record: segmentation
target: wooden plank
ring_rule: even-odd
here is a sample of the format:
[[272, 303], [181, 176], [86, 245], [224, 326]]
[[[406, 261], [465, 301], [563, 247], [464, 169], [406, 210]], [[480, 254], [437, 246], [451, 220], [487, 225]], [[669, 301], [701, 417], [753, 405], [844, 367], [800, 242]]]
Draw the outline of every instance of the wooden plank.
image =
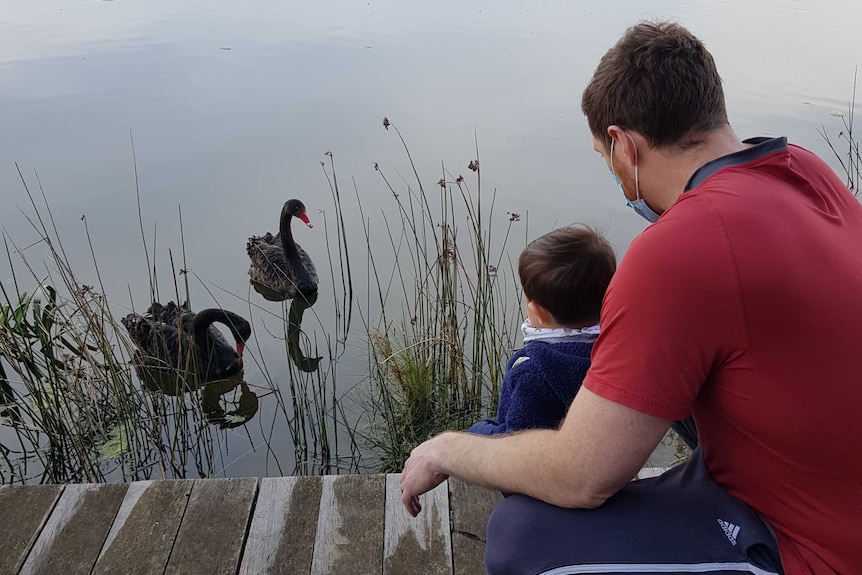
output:
[[315, 575], [365, 574], [382, 573], [384, 503], [384, 475], [355, 475], [351, 476], [324, 476], [311, 572]]
[[240, 478], [236, 479], [215, 479], [195, 480], [165, 573], [169, 575], [175, 574], [190, 575], [234, 575], [238, 569], [244, 538], [257, 491], [257, 478]]
[[63, 485], [44, 485], [40, 486], [4, 486], [0, 491], [0, 538], [0, 573], [17, 573], [23, 564], [31, 547], [36, 540], [48, 517], [63, 490]]
[[309, 573], [311, 565], [321, 497], [322, 481], [321, 477], [262, 478], [253, 518], [247, 539], [240, 568], [240, 575], [276, 574], [281, 573]]
[[97, 561], [93, 575], [120, 573], [128, 575], [162, 574], [165, 570], [193, 484], [190, 480], [170, 481], [142, 481], [131, 483]]
[[452, 542], [454, 575], [483, 575], [487, 521], [493, 509], [502, 499], [502, 495], [498, 492], [475, 486], [454, 478], [449, 478], [450, 506], [452, 510]]
[[645, 479], [659, 476], [669, 469], [669, 467], [643, 467], [639, 472], [636, 479]]
[[391, 575], [422, 573], [429, 575], [452, 575], [451, 541], [449, 523], [449, 496], [447, 483], [443, 482], [434, 489], [420, 497], [422, 512], [415, 518], [411, 517], [401, 503], [400, 474], [388, 474], [386, 478], [386, 488], [383, 574]]
[[89, 574], [94, 565], [126, 492], [128, 485], [79, 484], [67, 485], [20, 571], [20, 575], [47, 574]]

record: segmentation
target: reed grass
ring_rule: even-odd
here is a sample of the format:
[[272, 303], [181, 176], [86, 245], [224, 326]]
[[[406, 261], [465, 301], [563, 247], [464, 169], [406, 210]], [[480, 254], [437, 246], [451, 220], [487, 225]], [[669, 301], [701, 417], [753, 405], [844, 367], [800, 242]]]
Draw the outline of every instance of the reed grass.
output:
[[[85, 285], [74, 272], [57, 233], [49, 203], [40, 184], [36, 195], [18, 170], [33, 213], [25, 214], [39, 238], [37, 243], [47, 247], [50, 261], [31, 265], [25, 250], [2, 233], [13, 286], [0, 286], [0, 483], [127, 481], [154, 478], [208, 477], [226, 474], [236, 455], [228, 455], [229, 439], [246, 430], [249, 453], [258, 450], [246, 426], [257, 418], [269, 456], [280, 475], [357, 471], [358, 446], [351, 429], [344, 430], [346, 416], [334, 387], [337, 360], [343, 353], [352, 310], [350, 279], [345, 279], [343, 293], [333, 292], [339, 314], [326, 342], [327, 362], [301, 330], [302, 315], [312, 305], [285, 305], [277, 319], [282, 328], [289, 371], [286, 382], [268, 376], [265, 361], [250, 357], [252, 365], [261, 367], [263, 383], [251, 385], [240, 379], [205, 384], [197, 380], [190, 364], [150, 369], [111, 310], [124, 307], [106, 297], [92, 241], [90, 249], [97, 284]], [[182, 215], [179, 211], [181, 258], [176, 263], [171, 249], [167, 249], [170, 265], [169, 290], [160, 290], [155, 231], [149, 244], [145, 233], [135, 164], [135, 177], [141, 235], [149, 282], [149, 301], [142, 305], [129, 298], [129, 309], [142, 310], [163, 296], [192, 303], [191, 292], [200, 286], [216, 301], [210, 286], [196, 275], [186, 260]], [[335, 245], [343, 252], [333, 270], [348, 267], [343, 216], [337, 213]], [[292, 468], [278, 452], [284, 442], [279, 429], [287, 425], [295, 459]], [[247, 297], [240, 297], [253, 322], [268, 312]], [[259, 420], [260, 401], [273, 401], [277, 406], [266, 423]], [[40, 278], [34, 270], [48, 263], [48, 275]]]
[[[89, 286], [71, 269], [41, 184], [35, 195], [22, 174], [21, 179], [33, 212], [27, 218], [50, 254], [51, 272], [39, 276], [21, 248], [3, 233], [6, 257], [13, 272], [13, 287], [0, 286], [0, 482], [128, 481], [137, 479], [230, 476], [237, 437], [244, 434], [246, 452], [266, 451], [265, 474], [294, 475], [399, 471], [413, 447], [440, 431], [465, 427], [494, 412], [507, 361], [516, 343], [521, 321], [521, 294], [509, 248], [515, 230], [520, 238], [528, 238], [526, 219], [515, 213], [497, 214], [494, 192], [484, 191], [478, 149], [464, 164], [464, 175], [441, 166], [434, 185], [424, 180], [399, 129], [386, 118], [383, 126], [399, 140], [406, 169], [375, 167], [387, 200], [380, 212], [368, 213], [354, 180], [352, 198], [341, 189], [333, 155], [327, 152], [321, 167], [330, 192], [330, 207], [322, 211], [326, 257], [330, 283], [320, 288], [333, 317], [319, 311], [315, 297], [280, 303], [276, 311], [254, 294], [236, 294], [202, 279], [187, 262], [182, 212], [178, 213], [181, 243], [178, 260], [168, 248], [169, 270], [157, 266], [157, 233], [147, 238], [135, 172], [141, 239], [149, 284], [147, 302], [128, 301], [128, 309], [141, 310], [162, 299], [199, 303], [202, 293], [221, 307], [243, 306], [253, 328], [253, 340], [279, 339], [285, 353], [271, 358], [247, 349], [246, 372], [253, 372], [255, 380], [236, 379], [206, 385], [196, 380], [185, 366], [172, 366], [154, 377], [136, 368], [135, 349], [112, 311], [124, 308], [106, 295], [92, 242], [88, 243], [96, 281]], [[848, 147], [842, 163], [854, 194], [859, 192], [859, 148], [852, 131], [852, 104], [839, 137]], [[358, 349], [367, 359], [367, 376], [356, 387], [344, 386], [347, 351]], [[356, 296], [359, 277], [365, 280], [363, 299]], [[259, 446], [251, 433], [255, 425], [264, 444]], [[27, 273], [15, 275], [14, 258]], [[364, 236], [364, 245], [348, 240]], [[347, 226], [361, 221], [361, 230]]]
[[[40, 279], [26, 260], [22, 260], [29, 275], [28, 282], [36, 286], [32, 292], [22, 290], [12, 262], [13, 254], [23, 254], [4, 232], [4, 248], [12, 273], [12, 287], [0, 285], [0, 362], [6, 421], [14, 433], [15, 442], [4, 443], [5, 465], [0, 467], [3, 482], [25, 482], [34, 478], [44, 482], [104, 481], [112, 476], [133, 477], [141, 467], [136, 455], [140, 452], [145, 431], [138, 421], [137, 394], [126, 360], [119, 351], [114, 331], [107, 329], [113, 322], [106, 300], [96, 288], [78, 281], [57, 237], [53, 217], [40, 184], [39, 189], [44, 205], [38, 210], [35, 198], [19, 169], [19, 174], [35, 213], [30, 222], [47, 248], [55, 265], [53, 272]], [[121, 431], [125, 450], [106, 465], [99, 450], [109, 437], [118, 438]], [[54, 286], [63, 286], [64, 296]]]
[[847, 113], [837, 113], [833, 114], [841, 119], [842, 127], [839, 131], [834, 141], [824, 125], [818, 131], [823, 138], [837, 160], [845, 177], [845, 183], [851, 192], [858, 197], [862, 189], [862, 157], [858, 139], [854, 135], [854, 123], [856, 92], [858, 69], [854, 74], [852, 93], [848, 103]]
[[[512, 227], [520, 218], [511, 216], [500, 240], [493, 234], [494, 194], [483, 198], [478, 153], [467, 165], [476, 191], [471, 190], [466, 177], [453, 175], [443, 166], [438, 184], [428, 189], [423, 183], [409, 149], [396, 126], [384, 118], [384, 128], [397, 134], [413, 177], [396, 186], [378, 163], [374, 165], [393, 200], [391, 210], [382, 214], [390, 248], [391, 270], [372, 248], [369, 225], [360, 206], [367, 245], [367, 257], [370, 274], [369, 298], [375, 297], [381, 311], [380, 320], [368, 322], [371, 424], [365, 438], [379, 457], [378, 471], [399, 471], [411, 449], [434, 434], [447, 429], [462, 429], [494, 409], [503, 372], [520, 324], [520, 295], [506, 248]], [[390, 298], [398, 299], [399, 314], [387, 311]]]

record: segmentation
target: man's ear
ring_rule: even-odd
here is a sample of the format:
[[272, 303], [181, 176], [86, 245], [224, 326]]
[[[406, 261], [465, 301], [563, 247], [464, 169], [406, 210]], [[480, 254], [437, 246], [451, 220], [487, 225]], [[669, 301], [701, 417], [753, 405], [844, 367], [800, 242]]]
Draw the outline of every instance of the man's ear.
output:
[[612, 125], [607, 128], [607, 133], [614, 141], [614, 149], [615, 161], [620, 161], [620, 157], [624, 157], [626, 162], [630, 165], [634, 165], [637, 161], [636, 154], [637, 153], [635, 145], [630, 135], [617, 125]]

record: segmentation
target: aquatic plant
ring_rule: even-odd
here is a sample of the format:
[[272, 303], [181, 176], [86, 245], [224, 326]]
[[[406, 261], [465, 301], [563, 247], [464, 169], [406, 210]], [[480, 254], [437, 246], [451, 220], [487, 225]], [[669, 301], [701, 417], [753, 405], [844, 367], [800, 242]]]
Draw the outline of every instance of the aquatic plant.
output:
[[832, 114], [842, 120], [842, 128], [837, 135], [837, 141], [833, 142], [825, 126], [821, 126], [818, 130], [839, 163], [845, 177], [845, 182], [849, 190], [857, 196], [862, 192], [862, 153], [860, 153], [859, 140], [854, 136], [853, 129], [854, 125], [857, 73], [854, 73], [854, 79], [851, 97], [848, 103], [847, 113], [836, 112]]
[[[506, 248], [513, 225], [520, 220], [520, 214], [510, 214], [502, 238], [494, 236], [494, 197], [483, 199], [478, 155], [466, 164], [477, 187], [472, 192], [464, 176], [451, 174], [445, 167], [433, 193], [424, 186], [403, 137], [394, 124], [384, 118], [384, 127], [397, 133], [415, 180], [397, 190], [378, 163], [374, 164], [394, 202], [395, 216], [384, 214], [392, 259], [391, 263], [372, 250], [367, 223], [365, 229], [369, 265], [375, 285], [369, 291], [377, 297], [381, 318], [368, 324], [369, 340], [371, 424], [364, 438], [378, 451], [380, 471], [398, 471], [412, 448], [434, 434], [447, 429], [462, 429], [494, 409], [506, 361], [513, 347], [520, 320], [520, 294]], [[389, 313], [387, 300], [395, 291], [401, 313]]]
[[[126, 477], [136, 467], [135, 454], [141, 439], [135, 422], [138, 414], [135, 388], [125, 360], [119, 352], [114, 334], [105, 328], [112, 322], [105, 298], [92, 287], [77, 281], [60, 246], [55, 243], [37, 210], [36, 221], [55, 262], [66, 296], [61, 296], [46, 277], [35, 282], [36, 288], [30, 292], [19, 289], [19, 277], [13, 272], [13, 286], [0, 285], [0, 377], [4, 407], [0, 413], [17, 440], [3, 443], [4, 460], [0, 472], [2, 482], [24, 481], [37, 476], [43, 482], [103, 481], [114, 472]], [[119, 432], [123, 432], [126, 451], [117, 454], [110, 465], [105, 465], [99, 448]], [[11, 267], [12, 253], [21, 253], [4, 234], [4, 247]]]

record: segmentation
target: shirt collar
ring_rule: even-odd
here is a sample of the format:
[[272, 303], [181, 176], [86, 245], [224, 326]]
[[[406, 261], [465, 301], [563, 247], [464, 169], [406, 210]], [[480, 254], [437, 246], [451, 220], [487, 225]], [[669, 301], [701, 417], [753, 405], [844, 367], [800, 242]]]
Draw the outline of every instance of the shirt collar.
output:
[[551, 343], [570, 342], [594, 342], [599, 334], [599, 325], [592, 326], [580, 329], [566, 328], [536, 328], [531, 325], [529, 319], [525, 319], [522, 325], [523, 341], [526, 343], [539, 340]]
[[707, 178], [728, 167], [742, 165], [752, 162], [779, 151], [787, 150], [787, 137], [781, 137], [773, 138], [761, 137], [744, 140], [743, 143], [752, 145], [737, 152], [722, 156], [703, 165], [692, 175], [685, 187], [686, 193], [702, 184]]

